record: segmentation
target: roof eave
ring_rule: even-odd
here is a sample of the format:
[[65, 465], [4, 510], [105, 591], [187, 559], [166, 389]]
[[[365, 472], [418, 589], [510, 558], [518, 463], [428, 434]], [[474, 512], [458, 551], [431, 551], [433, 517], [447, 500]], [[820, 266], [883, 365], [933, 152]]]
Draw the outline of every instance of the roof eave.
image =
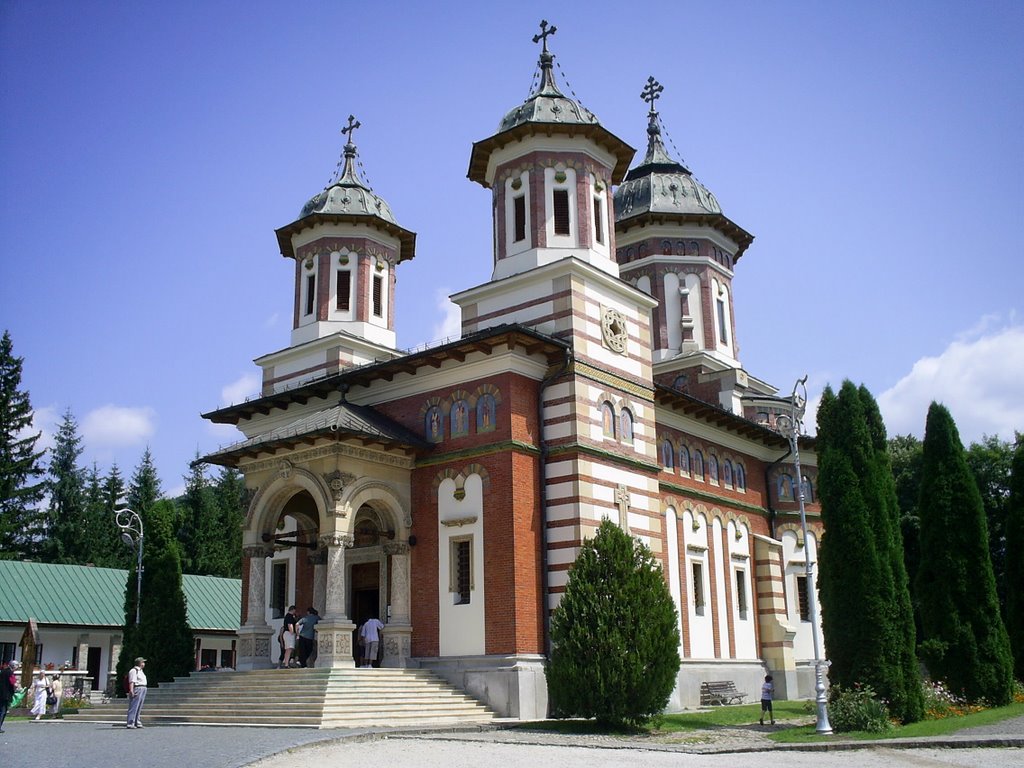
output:
[[733, 258], [734, 262], [738, 261], [747, 248], [753, 243], [754, 236], [733, 222], [723, 214], [719, 213], [696, 214], [691, 213], [660, 212], [647, 210], [641, 213], [615, 220], [616, 232], [626, 232], [635, 226], [695, 223], [717, 229], [737, 243], [737, 251]]
[[569, 123], [525, 122], [473, 144], [467, 178], [489, 188], [486, 176], [490, 156], [496, 150], [529, 136], [543, 133], [550, 136], [557, 133], [573, 136], [581, 134], [587, 136], [615, 156], [616, 162], [612, 172], [611, 184], [617, 184], [622, 181], [636, 152], [632, 147], [599, 124], [593, 123]]
[[280, 228], [275, 231], [282, 257], [295, 259], [295, 254], [292, 242], [293, 236], [320, 223], [346, 223], [363, 224], [380, 230], [399, 239], [400, 245], [398, 263], [414, 258], [415, 252], [416, 234], [378, 216], [369, 214], [340, 214], [312, 213]]

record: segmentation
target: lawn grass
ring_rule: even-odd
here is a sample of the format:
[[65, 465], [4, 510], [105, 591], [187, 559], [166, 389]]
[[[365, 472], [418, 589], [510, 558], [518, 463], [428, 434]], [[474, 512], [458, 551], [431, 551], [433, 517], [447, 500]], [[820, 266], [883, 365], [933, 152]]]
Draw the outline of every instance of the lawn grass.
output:
[[769, 738], [780, 743], [812, 743], [833, 740], [837, 738], [856, 740], [883, 740], [901, 738], [933, 737], [952, 734], [963, 729], [993, 724], [1010, 718], [1024, 716], [1024, 703], [1014, 703], [1007, 706], [989, 709], [959, 717], [950, 717], [938, 720], [928, 720], [897, 727], [886, 733], [849, 732], [830, 736], [821, 736], [816, 733], [814, 725], [791, 728], [769, 734]]
[[[515, 728], [568, 734], [647, 735], [651, 736], [721, 727], [731, 727], [756, 724], [760, 716], [760, 703], [753, 704], [722, 706], [697, 711], [662, 715], [652, 720], [648, 726], [640, 729], [616, 728], [610, 729], [604, 728], [595, 721], [578, 719], [541, 721], [521, 724]], [[777, 723], [797, 719], [805, 719], [812, 714], [806, 701], [776, 701], [773, 706]]]

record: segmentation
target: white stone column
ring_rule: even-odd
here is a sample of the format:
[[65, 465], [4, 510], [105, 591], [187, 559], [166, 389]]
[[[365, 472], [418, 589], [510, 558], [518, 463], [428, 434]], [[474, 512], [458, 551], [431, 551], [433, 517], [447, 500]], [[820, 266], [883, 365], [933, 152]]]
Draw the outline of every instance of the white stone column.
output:
[[353, 536], [340, 534], [328, 534], [318, 537], [318, 546], [325, 551], [325, 583], [322, 621], [317, 625], [317, 655], [316, 666], [333, 668], [354, 667], [352, 643], [352, 632], [355, 627], [347, 615], [346, 602], [346, 573], [345, 550], [354, 544]]
[[271, 655], [271, 639], [275, 631], [266, 622], [266, 558], [272, 556], [273, 549], [264, 545], [245, 547], [242, 553], [249, 558], [249, 580], [246, 601], [245, 623], [238, 629], [239, 645], [236, 659], [237, 669], [244, 670], [270, 668], [272, 664]]
[[411, 653], [411, 609], [410, 562], [409, 545], [404, 543], [388, 543], [383, 546], [384, 553], [389, 556], [391, 564], [390, 601], [390, 616], [383, 632], [384, 653], [381, 665], [385, 667], [407, 667]]
[[309, 561], [313, 567], [313, 605], [326, 613], [327, 558], [327, 552], [325, 548], [319, 548], [317, 551], [309, 556]]

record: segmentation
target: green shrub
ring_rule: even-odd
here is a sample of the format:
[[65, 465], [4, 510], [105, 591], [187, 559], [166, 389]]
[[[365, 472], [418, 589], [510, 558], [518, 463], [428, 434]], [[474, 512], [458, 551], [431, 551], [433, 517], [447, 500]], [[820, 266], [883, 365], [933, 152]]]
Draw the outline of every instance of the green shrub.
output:
[[844, 688], [840, 685], [832, 685], [829, 694], [829, 719], [835, 732], [849, 732], [856, 731], [874, 733], [883, 733], [893, 728], [887, 704], [878, 698], [871, 686], [855, 684], [852, 688]]
[[646, 546], [635, 541], [612, 522], [605, 519], [593, 540], [586, 540], [569, 574], [566, 590], [552, 617], [551, 633], [553, 649], [546, 673], [553, 717], [591, 717], [608, 726], [638, 726], [666, 708], [680, 664], [677, 613], [659, 563]]

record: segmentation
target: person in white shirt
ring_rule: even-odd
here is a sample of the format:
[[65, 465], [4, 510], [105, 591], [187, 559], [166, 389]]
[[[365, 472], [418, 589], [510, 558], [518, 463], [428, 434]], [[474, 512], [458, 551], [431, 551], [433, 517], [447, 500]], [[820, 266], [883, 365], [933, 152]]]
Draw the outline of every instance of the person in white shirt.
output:
[[764, 716], [765, 712], [769, 713], [771, 726], [775, 724], [773, 709], [773, 698], [774, 690], [773, 677], [766, 674], [765, 681], [762, 686], [761, 699], [761, 711], [760, 724], [764, 726]]
[[135, 666], [128, 672], [128, 693], [129, 703], [127, 715], [127, 729], [143, 728], [140, 717], [147, 690], [147, 680], [144, 670], [146, 662], [146, 658], [138, 657], [135, 661]]
[[360, 638], [362, 641], [362, 651], [361, 668], [371, 668], [373, 662], [377, 659], [380, 637], [378, 633], [384, 629], [384, 625], [379, 619], [374, 616], [367, 620], [363, 625], [360, 631]]

